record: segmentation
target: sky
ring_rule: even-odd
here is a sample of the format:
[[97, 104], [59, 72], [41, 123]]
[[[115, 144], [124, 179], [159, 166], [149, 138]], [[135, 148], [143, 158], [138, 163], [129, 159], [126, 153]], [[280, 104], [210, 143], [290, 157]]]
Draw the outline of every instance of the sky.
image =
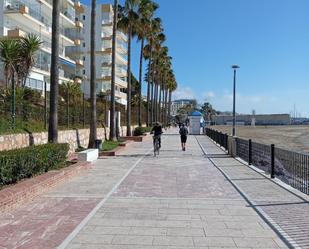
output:
[[[299, 115], [309, 117], [309, 13], [309, 0], [193, 0], [189, 1], [181, 0], [155, 0], [160, 6], [157, 16], [161, 17], [167, 38], [166, 44], [169, 48], [170, 54], [173, 58], [173, 66], [178, 84], [178, 89], [174, 94], [174, 98], [196, 98], [200, 103], [208, 101], [219, 111], [232, 111], [233, 72], [230, 65], [237, 64], [241, 67], [237, 73], [236, 102], [236, 109], [238, 113], [251, 113], [254, 109], [257, 114], [268, 113], [290, 113], [295, 110]], [[138, 62], [139, 44], [134, 41], [132, 63], [134, 75], [138, 76]], [[96, 1], [100, 3], [110, 3], [114, 1]], [[82, 1], [87, 4], [87, 0]]]

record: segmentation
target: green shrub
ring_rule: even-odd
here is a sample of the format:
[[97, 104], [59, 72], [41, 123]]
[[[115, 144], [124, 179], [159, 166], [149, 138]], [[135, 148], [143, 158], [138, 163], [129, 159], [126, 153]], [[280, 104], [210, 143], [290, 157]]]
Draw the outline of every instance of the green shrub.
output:
[[65, 165], [67, 154], [69, 150], [69, 144], [46, 144], [44, 145], [32, 146], [20, 149], [5, 151], [0, 152], [0, 186], [3, 185], [14, 183], [24, 178], [28, 178], [33, 176], [39, 174], [46, 172], [50, 170], [59, 168]]
[[101, 151], [110, 151], [118, 147], [119, 146], [121, 142], [119, 141], [110, 141], [106, 140], [102, 145]]
[[136, 127], [133, 134], [135, 136], [140, 136], [146, 133], [151, 131], [152, 129], [152, 127]]

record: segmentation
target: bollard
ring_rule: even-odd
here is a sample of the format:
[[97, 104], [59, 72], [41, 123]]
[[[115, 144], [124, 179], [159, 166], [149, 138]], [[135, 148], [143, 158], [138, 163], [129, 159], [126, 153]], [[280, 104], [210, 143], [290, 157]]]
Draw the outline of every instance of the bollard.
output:
[[273, 143], [271, 146], [271, 170], [270, 174], [271, 172], [271, 177], [272, 179], [275, 178], [275, 146]]
[[251, 165], [252, 165], [252, 141], [253, 140], [249, 139], [249, 143], [248, 156], [248, 164]]

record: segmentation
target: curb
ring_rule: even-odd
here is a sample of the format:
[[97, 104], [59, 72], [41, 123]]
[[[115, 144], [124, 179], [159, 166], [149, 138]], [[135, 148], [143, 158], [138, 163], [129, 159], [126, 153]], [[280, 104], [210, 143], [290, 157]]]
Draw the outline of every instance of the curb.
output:
[[118, 152], [123, 151], [124, 149], [129, 147], [131, 142], [131, 141], [126, 140], [123, 144], [121, 144], [116, 148], [110, 151], [103, 151], [99, 152], [99, 159], [103, 157], [112, 157], [116, 156]]
[[85, 169], [89, 168], [90, 164], [83, 162], [79, 162], [71, 166], [58, 170], [50, 171], [46, 173], [23, 181], [7, 187], [0, 191], [0, 209], [1, 213], [8, 211], [10, 211], [20, 205], [24, 204], [43, 193], [60, 184], [68, 180], [81, 173]]

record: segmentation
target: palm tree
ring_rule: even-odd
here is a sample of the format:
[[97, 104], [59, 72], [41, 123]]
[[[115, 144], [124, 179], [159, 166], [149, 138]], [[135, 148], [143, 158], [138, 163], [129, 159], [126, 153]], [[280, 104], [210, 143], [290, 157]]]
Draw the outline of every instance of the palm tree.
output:
[[21, 48], [20, 43], [16, 40], [8, 39], [4, 39], [0, 41], [0, 58], [4, 65], [4, 68], [6, 80], [7, 84], [11, 79], [11, 92], [12, 90], [11, 99], [11, 113], [12, 125], [12, 129], [15, 129], [16, 119], [16, 112], [15, 97], [16, 91], [15, 89], [16, 85], [15, 80], [15, 76], [18, 65], [20, 61], [20, 52]]
[[34, 66], [35, 62], [35, 56], [36, 52], [40, 49], [41, 44], [43, 43], [40, 39], [40, 37], [34, 34], [29, 34], [25, 37], [21, 37], [21, 56], [23, 60], [21, 62], [20, 67], [20, 71], [22, 83], [23, 88], [26, 84], [26, 80], [32, 67]]
[[147, 31], [148, 33], [151, 26], [151, 20], [153, 16], [155, 11], [157, 10], [159, 6], [155, 3], [150, 0], [141, 0], [141, 2], [138, 11], [139, 17], [139, 21], [137, 29], [137, 32], [138, 38], [141, 42], [140, 56], [139, 75], [139, 83], [140, 87], [139, 91], [138, 108], [138, 125], [140, 126], [142, 125], [141, 121], [142, 103], [142, 75], [144, 52], [144, 46], [145, 40], [147, 37]]
[[115, 88], [116, 60], [116, 42], [117, 36], [116, 38], [117, 33], [118, 13], [118, 0], [114, 0], [114, 10], [113, 27], [112, 46], [112, 58], [111, 87], [111, 92], [110, 111], [110, 137], [109, 137], [111, 141], [115, 141], [117, 138], [116, 139], [115, 120]]
[[[152, 67], [152, 92], [151, 94], [152, 98], [151, 103], [152, 101], [151, 108], [151, 122], [157, 121], [157, 106], [158, 90], [159, 70], [159, 66], [161, 57], [162, 49], [162, 45], [166, 39], [165, 35], [161, 32], [154, 36], [153, 44], [154, 46], [153, 47], [154, 59]], [[158, 30], [163, 31], [162, 27]]]
[[[153, 108], [152, 104], [153, 90], [153, 57], [154, 53], [153, 52], [154, 48], [153, 48], [156, 35], [162, 31], [162, 22], [160, 18], [151, 18], [151, 19], [148, 26], [146, 30], [146, 38], [148, 42], [144, 49], [144, 56], [147, 61], [148, 58], [148, 62], [147, 83], [147, 117], [146, 122], [148, 127], [153, 122], [151, 109]], [[151, 100], [151, 104], [150, 103]]]
[[95, 43], [95, 39], [96, 9], [96, 0], [92, 0], [91, 5], [91, 32], [90, 36], [91, 36], [90, 59], [90, 65], [91, 69], [90, 76], [90, 101], [91, 107], [90, 128], [90, 132], [89, 139], [88, 148], [95, 148], [96, 144], [97, 134], [97, 125], [96, 104], [96, 77], [95, 48], [96, 48]]
[[123, 10], [123, 15], [121, 19], [118, 24], [120, 29], [124, 30], [127, 32], [128, 36], [128, 54], [127, 75], [128, 79], [127, 92], [127, 109], [126, 120], [127, 132], [127, 136], [131, 136], [132, 135], [131, 128], [131, 41], [136, 29], [138, 18], [139, 17], [137, 13], [141, 0], [126, 0], [125, 3]]
[[49, 119], [48, 138], [49, 143], [58, 143], [58, 108], [59, 74], [59, 27], [60, 5], [60, 0], [53, 0], [52, 21], [52, 51], [51, 55], [50, 86], [50, 115]]
[[[70, 105], [76, 106], [75, 105], [77, 104], [77, 100], [76, 97], [81, 95], [82, 93], [80, 86], [80, 85], [73, 82], [67, 81], [69, 82], [65, 82], [62, 84], [60, 86], [59, 92], [61, 97], [63, 98], [66, 103], [66, 109], [67, 123], [67, 127], [69, 127], [70, 121]], [[72, 122], [74, 126], [75, 123], [74, 114], [73, 112], [73, 117]]]
[[172, 116], [171, 115], [171, 106], [172, 96], [172, 92], [174, 92], [177, 88], [177, 83], [175, 79], [174, 79], [170, 82], [169, 89], [169, 93], [168, 108], [168, 117]]

